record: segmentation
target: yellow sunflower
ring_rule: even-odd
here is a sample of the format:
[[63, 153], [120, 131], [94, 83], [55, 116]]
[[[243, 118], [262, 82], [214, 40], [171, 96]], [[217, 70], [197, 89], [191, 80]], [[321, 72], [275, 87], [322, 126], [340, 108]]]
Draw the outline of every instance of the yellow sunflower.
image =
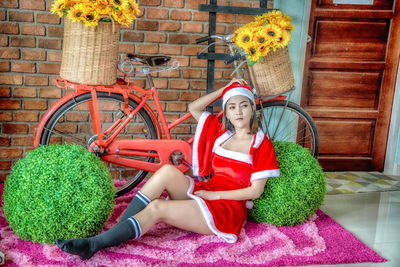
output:
[[260, 50], [259, 50], [257, 45], [256, 44], [249, 46], [249, 47], [246, 52], [247, 52], [247, 59], [252, 62], [255, 62], [261, 59], [262, 56]]
[[265, 28], [261, 26], [260, 26], [254, 29], [253, 37], [253, 40], [259, 45], [261, 45], [265, 43], [269, 40], [269, 36], [267, 34], [263, 29]]
[[249, 42], [252, 41], [253, 37], [253, 31], [247, 28], [242, 28], [242, 30], [238, 31], [236, 35], [235, 36], [235, 43], [240, 47], [247, 47]]
[[59, 14], [59, 17], [62, 17], [64, 14], [64, 12], [66, 9], [67, 8], [64, 2], [64, 0], [57, 0], [52, 4], [51, 13]]
[[141, 12], [139, 8], [137, 3], [133, 0], [128, 0], [129, 5], [135, 15], [140, 15]]
[[273, 24], [268, 24], [264, 26], [263, 30], [267, 35], [269, 40], [273, 42], [275, 42], [279, 41], [282, 34], [282, 30], [277, 26]]
[[109, 1], [113, 8], [113, 9], [117, 11], [125, 9], [129, 4], [127, 0], [111, 0]]
[[87, 26], [97, 26], [100, 19], [100, 17], [98, 13], [94, 11], [90, 11], [92, 12], [88, 12], [83, 15], [82, 20], [85, 24]]
[[74, 22], [83, 20], [83, 18], [87, 12], [87, 9], [84, 4], [80, 3], [73, 6], [69, 11], [67, 17], [73, 21], [75, 21]]
[[288, 31], [284, 30], [283, 32], [282, 30], [282, 34], [279, 41], [277, 43], [276, 41], [276, 46], [280, 47], [281, 48], [288, 46], [289, 43], [291, 38], [291, 33]]

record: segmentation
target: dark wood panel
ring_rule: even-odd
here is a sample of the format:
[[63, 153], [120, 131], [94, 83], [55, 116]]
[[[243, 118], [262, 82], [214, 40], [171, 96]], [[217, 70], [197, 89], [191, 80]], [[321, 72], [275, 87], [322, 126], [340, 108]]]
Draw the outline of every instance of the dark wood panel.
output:
[[311, 75], [310, 76], [308, 98], [307, 106], [340, 107], [375, 109], [377, 109], [382, 75], [380, 72], [364, 72], [352, 71], [352, 72], [328, 70], [310, 70]]
[[334, 9], [375, 9], [392, 10], [393, 6], [394, 0], [375, 0], [373, 1], [373, 5], [357, 5], [339, 4], [335, 4], [334, 5], [333, 0], [319, 0], [317, 4], [317, 7], [329, 8]]
[[372, 152], [372, 145], [376, 120], [337, 119], [329, 120], [314, 118], [316, 122], [320, 140], [319, 155], [324, 156], [328, 155], [333, 157], [338, 156], [367, 157], [371, 156]]
[[332, 61], [332, 59], [327, 59], [315, 57], [309, 60], [309, 64], [310, 68], [316, 69], [319, 68], [342, 69], [346, 69], [369, 70], [380, 70], [384, 69], [385, 65], [385, 61], [366, 61], [356, 60], [358, 61], [347, 59], [335, 59], [335, 61]]
[[313, 56], [316, 57], [343, 58], [367, 61], [370, 60], [379, 60], [381, 61], [385, 59], [388, 34], [388, 21], [366, 21], [344, 20], [318, 20], [316, 23], [315, 45], [313, 51]]
[[368, 119], [368, 118], [377, 119], [379, 116], [379, 112], [376, 110], [373, 111], [369, 110], [352, 109], [348, 108], [337, 108], [317, 107], [307, 107], [307, 110], [310, 115], [314, 118], [345, 118]]

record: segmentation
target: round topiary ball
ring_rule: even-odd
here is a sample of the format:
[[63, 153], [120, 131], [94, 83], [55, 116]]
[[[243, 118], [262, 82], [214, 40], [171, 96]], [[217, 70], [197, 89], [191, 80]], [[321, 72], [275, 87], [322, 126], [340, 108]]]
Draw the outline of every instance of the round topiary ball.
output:
[[303, 223], [306, 219], [310, 218], [322, 204], [326, 193], [326, 185], [324, 173], [317, 160], [310, 154], [308, 150], [296, 144], [288, 142], [279, 142], [275, 141], [273, 143], [280, 172], [280, 177], [272, 178], [268, 179], [263, 193], [258, 199], [254, 200], [254, 207], [248, 211], [249, 218], [257, 222], [267, 222], [265, 223], [281, 226], [289, 226]]
[[50, 145], [40, 147], [27, 153], [25, 158], [19, 160], [12, 168], [11, 173], [6, 180], [2, 199], [4, 203], [3, 207], [6, 220], [9, 222], [11, 228], [20, 238], [40, 243], [54, 243], [55, 239], [68, 239], [95, 235], [102, 227], [110, 215], [114, 204], [115, 189], [109, 172], [106, 166], [97, 156], [78, 145]]

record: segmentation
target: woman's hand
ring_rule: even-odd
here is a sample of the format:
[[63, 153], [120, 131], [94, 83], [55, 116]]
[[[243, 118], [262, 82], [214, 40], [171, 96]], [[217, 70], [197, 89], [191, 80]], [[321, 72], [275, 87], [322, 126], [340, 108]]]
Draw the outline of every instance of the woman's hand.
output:
[[216, 192], [204, 190], [201, 190], [197, 191], [193, 194], [199, 197], [203, 198], [207, 200], [218, 200], [220, 199], [218, 193]]

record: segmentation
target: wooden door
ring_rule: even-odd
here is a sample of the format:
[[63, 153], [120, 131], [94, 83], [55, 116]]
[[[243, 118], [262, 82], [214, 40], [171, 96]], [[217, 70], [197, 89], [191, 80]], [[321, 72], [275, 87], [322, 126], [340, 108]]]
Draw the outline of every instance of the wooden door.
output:
[[386, 147], [400, 51], [400, 0], [374, 0], [372, 5], [362, 5], [334, 4], [334, 0], [312, 0], [309, 28], [309, 41], [307, 47], [301, 104], [312, 116], [316, 122], [320, 137], [319, 160], [325, 170], [371, 170], [379, 171], [383, 170]]

